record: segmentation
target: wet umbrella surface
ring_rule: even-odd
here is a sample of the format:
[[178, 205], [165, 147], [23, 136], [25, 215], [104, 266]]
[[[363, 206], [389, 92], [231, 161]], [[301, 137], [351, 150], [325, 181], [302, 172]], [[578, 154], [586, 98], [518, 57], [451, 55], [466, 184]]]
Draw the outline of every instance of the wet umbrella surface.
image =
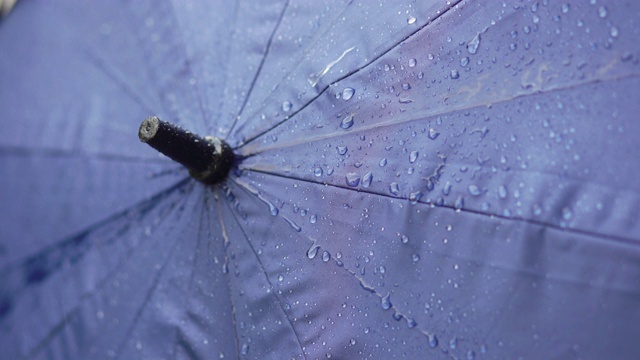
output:
[[[640, 191], [639, 92], [640, 88], [640, 1], [420, 1], [416, 2], [292, 1], [262, 2], [63, 2], [21, 1], [0, 25], [0, 348], [4, 358], [308, 358], [478, 358], [632, 358], [640, 353]], [[152, 116], [190, 131], [189, 139], [225, 141], [233, 151], [231, 172], [210, 186], [194, 179], [210, 167], [190, 171], [135, 138], [142, 121]]]

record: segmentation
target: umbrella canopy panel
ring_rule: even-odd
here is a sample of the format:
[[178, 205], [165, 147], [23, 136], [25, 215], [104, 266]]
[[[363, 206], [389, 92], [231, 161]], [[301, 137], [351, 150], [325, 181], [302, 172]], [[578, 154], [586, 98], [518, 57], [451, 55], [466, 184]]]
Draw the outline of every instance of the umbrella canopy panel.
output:
[[[640, 267], [637, 172], [640, 128], [634, 118], [640, 108], [633, 95], [640, 88], [638, 3], [524, 1], [513, 4], [461, 1], [365, 3], [337, 0], [329, 2], [149, 2], [122, 3], [22, 2], [0, 25], [0, 119], [6, 131], [0, 132], [0, 210], [0, 349], [10, 358], [211, 358], [328, 358], [530, 358], [624, 358], [640, 352], [634, 335], [640, 333]], [[240, 158], [227, 182], [209, 188], [190, 178], [186, 170], [137, 142], [139, 122], [153, 114], [200, 134], [226, 138]]]

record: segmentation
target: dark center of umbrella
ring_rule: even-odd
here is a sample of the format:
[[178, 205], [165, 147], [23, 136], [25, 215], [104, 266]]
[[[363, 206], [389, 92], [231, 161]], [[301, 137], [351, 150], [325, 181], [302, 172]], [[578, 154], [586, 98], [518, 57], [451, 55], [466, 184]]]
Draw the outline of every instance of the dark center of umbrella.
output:
[[189, 169], [190, 174], [196, 179], [206, 184], [213, 184], [223, 181], [227, 176], [234, 162], [234, 155], [230, 146], [219, 138], [208, 136], [203, 138], [168, 122], [163, 121], [153, 116], [144, 120], [141, 125], [138, 134], [141, 141], [146, 143], [160, 152]]

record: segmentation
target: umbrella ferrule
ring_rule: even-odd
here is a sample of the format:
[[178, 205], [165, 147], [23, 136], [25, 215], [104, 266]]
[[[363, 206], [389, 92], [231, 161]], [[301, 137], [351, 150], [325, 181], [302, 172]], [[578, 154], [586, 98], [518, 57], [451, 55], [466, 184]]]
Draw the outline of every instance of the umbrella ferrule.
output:
[[146, 143], [163, 154], [186, 167], [192, 177], [206, 184], [213, 184], [223, 181], [227, 176], [234, 162], [234, 155], [230, 146], [222, 140], [211, 136], [201, 137], [170, 123], [163, 121], [153, 115], [143, 121], [139, 130], [139, 137], [141, 141]]

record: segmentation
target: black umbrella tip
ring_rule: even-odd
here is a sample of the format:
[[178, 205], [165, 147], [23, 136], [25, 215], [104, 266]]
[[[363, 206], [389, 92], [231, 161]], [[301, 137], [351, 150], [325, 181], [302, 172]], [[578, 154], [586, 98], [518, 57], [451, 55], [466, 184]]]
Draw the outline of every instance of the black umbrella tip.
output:
[[150, 141], [156, 134], [159, 128], [160, 122], [160, 118], [152, 116], [144, 120], [140, 126], [138, 135], [140, 140], [146, 143]]
[[138, 133], [139, 139], [168, 157], [186, 167], [194, 178], [206, 184], [213, 184], [223, 181], [227, 176], [235, 161], [235, 157], [231, 148], [224, 140], [209, 136], [203, 138], [178, 126], [162, 120], [155, 116], [150, 116], [142, 122]]

